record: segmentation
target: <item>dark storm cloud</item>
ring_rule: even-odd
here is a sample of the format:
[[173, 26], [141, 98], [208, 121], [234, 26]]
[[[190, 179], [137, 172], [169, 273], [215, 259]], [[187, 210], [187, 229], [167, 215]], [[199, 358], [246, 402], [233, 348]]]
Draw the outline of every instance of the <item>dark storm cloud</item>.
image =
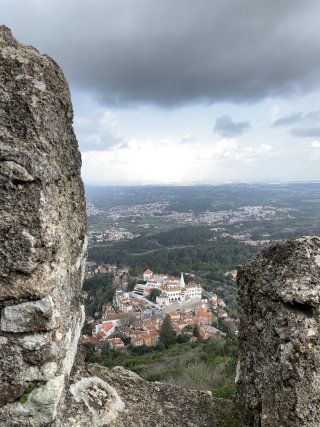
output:
[[225, 137], [233, 137], [241, 135], [242, 133], [250, 128], [250, 123], [248, 122], [234, 122], [231, 117], [227, 115], [224, 115], [218, 118], [217, 117], [214, 128], [215, 133]]
[[319, 86], [320, 51], [318, 18], [320, 14], [320, 0], [294, 0], [268, 1], [236, 0], [225, 1], [199, 0], [90, 0], [10, 0], [0, 0], [2, 22], [11, 27], [18, 38], [35, 45], [52, 56], [61, 64], [73, 86], [82, 90], [98, 93], [106, 104], [119, 105], [134, 103], [152, 103], [162, 105], [179, 105], [192, 102], [217, 102], [222, 101], [245, 102], [258, 100], [268, 96], [281, 95], [298, 91], [310, 91]]

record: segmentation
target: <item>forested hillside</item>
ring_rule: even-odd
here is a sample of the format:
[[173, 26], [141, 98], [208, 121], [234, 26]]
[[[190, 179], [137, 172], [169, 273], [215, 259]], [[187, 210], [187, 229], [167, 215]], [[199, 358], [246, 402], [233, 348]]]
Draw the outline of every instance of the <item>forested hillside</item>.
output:
[[178, 275], [181, 271], [198, 273], [209, 272], [215, 276], [217, 280], [225, 280], [224, 273], [240, 264], [244, 263], [247, 259], [257, 251], [256, 247], [250, 246], [236, 241], [230, 238], [218, 238], [208, 241], [210, 235], [206, 227], [190, 227], [143, 237], [127, 242], [115, 243], [111, 245], [96, 245], [89, 249], [88, 258], [93, 261], [109, 263], [113, 263], [129, 266], [137, 272], [141, 272], [147, 267], [152, 267], [154, 271]]

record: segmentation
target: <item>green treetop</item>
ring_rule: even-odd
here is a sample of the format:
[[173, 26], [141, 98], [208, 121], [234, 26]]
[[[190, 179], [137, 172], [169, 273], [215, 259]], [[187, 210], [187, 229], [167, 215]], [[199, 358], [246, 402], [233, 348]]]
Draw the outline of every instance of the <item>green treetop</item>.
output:
[[167, 348], [176, 343], [176, 333], [172, 327], [170, 315], [166, 315], [163, 322], [160, 330], [159, 339], [159, 343], [164, 345]]

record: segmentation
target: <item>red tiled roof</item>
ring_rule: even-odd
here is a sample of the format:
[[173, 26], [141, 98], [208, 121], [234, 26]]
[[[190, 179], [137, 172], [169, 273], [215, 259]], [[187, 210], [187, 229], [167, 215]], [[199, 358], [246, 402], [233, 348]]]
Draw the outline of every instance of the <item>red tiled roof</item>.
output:
[[124, 344], [121, 338], [117, 337], [116, 338], [112, 338], [108, 340], [108, 341], [112, 343], [112, 345], [124, 345]]
[[196, 308], [195, 312], [196, 314], [196, 316], [200, 317], [204, 317], [211, 318], [212, 316], [212, 314], [206, 310], [202, 308]]
[[102, 327], [105, 331], [109, 331], [111, 328], [112, 330], [113, 324], [112, 322], [104, 322], [102, 323]]
[[91, 337], [87, 335], [82, 335], [80, 339], [80, 342], [83, 344], [90, 344], [97, 345], [98, 341], [98, 338], [94, 337]]

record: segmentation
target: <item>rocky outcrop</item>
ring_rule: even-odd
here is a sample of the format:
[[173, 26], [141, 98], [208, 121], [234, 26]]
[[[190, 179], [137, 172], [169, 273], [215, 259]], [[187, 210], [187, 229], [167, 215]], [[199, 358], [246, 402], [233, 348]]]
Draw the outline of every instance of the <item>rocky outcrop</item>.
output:
[[80, 295], [83, 276], [85, 245], [85, 208], [82, 182], [80, 176], [81, 160], [72, 126], [73, 115], [68, 86], [61, 70], [52, 59], [31, 47], [18, 43], [12, 36], [8, 28], [0, 26], [0, 261], [0, 426], [47, 426], [56, 417], [57, 409], [64, 396], [65, 388], [77, 349], [77, 344], [83, 320], [83, 313]]
[[293, 427], [298, 426], [319, 427], [320, 423], [320, 239], [315, 237], [307, 237], [299, 239], [281, 242], [266, 248], [244, 267], [239, 269], [238, 276], [240, 321], [239, 337], [240, 349], [240, 365], [237, 381], [238, 399], [252, 417], [251, 424], [258, 427]]
[[241, 420], [241, 414], [232, 402], [222, 399], [213, 399], [208, 392], [185, 390], [177, 386], [157, 382], [151, 383], [142, 379], [136, 374], [121, 367], [116, 367], [110, 370], [98, 365], [91, 364], [81, 366], [81, 362], [77, 362], [77, 366], [72, 376], [69, 390], [57, 419], [57, 427], [73, 426], [82, 427], [92, 426], [99, 427], [107, 426], [114, 427], [245, 427]]

